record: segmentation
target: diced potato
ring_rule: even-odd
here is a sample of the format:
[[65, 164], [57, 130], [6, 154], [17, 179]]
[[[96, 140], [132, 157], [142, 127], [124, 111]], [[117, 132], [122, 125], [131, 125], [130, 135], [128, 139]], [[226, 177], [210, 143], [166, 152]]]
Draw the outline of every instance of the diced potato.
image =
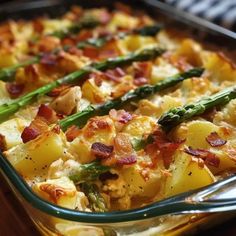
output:
[[18, 144], [22, 143], [21, 134], [23, 131], [25, 127], [29, 125], [29, 121], [19, 118], [15, 118], [4, 122], [1, 124], [0, 125], [0, 134], [4, 136], [5, 138], [6, 143], [7, 147], [5, 148], [9, 149], [14, 146], [18, 145]]
[[126, 28], [133, 29], [137, 27], [138, 25], [138, 19], [131, 16], [127, 14], [120, 12], [116, 12], [118, 13], [115, 13], [112, 19], [109, 23], [108, 28], [109, 30], [114, 31], [118, 28], [120, 27], [122, 28]]
[[109, 95], [110, 95], [111, 90], [112, 89], [107, 86], [102, 86], [98, 87], [95, 83], [93, 78], [91, 78], [84, 83], [82, 87], [82, 93], [83, 97], [90, 101], [92, 103], [99, 103], [104, 102]]
[[200, 45], [196, 42], [191, 39], [186, 39], [184, 40], [183, 40], [180, 47], [177, 51], [177, 55], [182, 56], [184, 56], [187, 60], [188, 62], [194, 66], [201, 66], [202, 64], [201, 53], [202, 49]]
[[1, 52], [0, 63], [0, 68], [8, 67], [13, 65], [17, 64], [17, 60], [14, 54], [9, 52], [5, 52], [1, 51], [0, 54]]
[[156, 127], [156, 123], [154, 119], [150, 117], [146, 116], [139, 116], [134, 118], [123, 127], [122, 132], [130, 135], [130, 139], [142, 139], [143, 136], [149, 134], [154, 131], [154, 130]]
[[0, 81], [0, 105], [1, 105], [10, 101], [11, 100], [9, 94], [6, 89], [6, 84], [2, 81]]
[[58, 179], [48, 180], [44, 182], [36, 183], [36, 184], [32, 186], [33, 190], [40, 196], [47, 200], [55, 203], [59, 205], [60, 206], [65, 207], [71, 209], [75, 209], [77, 206], [78, 197], [80, 197], [79, 201], [80, 200], [82, 200], [83, 209], [79, 209], [81, 210], [85, 210], [88, 204], [88, 201], [85, 195], [82, 193], [77, 192], [76, 188], [73, 182], [69, 178], [64, 176]]
[[20, 144], [4, 152], [5, 156], [21, 175], [26, 176], [30, 176], [35, 173], [40, 172], [40, 173], [47, 169], [52, 162], [62, 157], [63, 157], [65, 148], [65, 138], [62, 132], [58, 134], [52, 131], [49, 131], [44, 133], [35, 139], [29, 142], [24, 144]]
[[149, 169], [145, 171], [139, 164], [136, 164], [131, 167], [123, 170], [122, 171], [122, 175], [126, 182], [126, 188], [130, 196], [152, 197], [155, 196], [160, 189], [161, 182], [162, 176], [160, 170], [156, 169]]
[[186, 138], [185, 144], [193, 148], [201, 148], [203, 149], [210, 148], [210, 146], [206, 140], [207, 136], [208, 136], [213, 132], [217, 132], [220, 136], [220, 128], [212, 123], [207, 121], [196, 120], [198, 121], [193, 121], [181, 126], [175, 130], [174, 135], [176, 138], [177, 136], [179, 140], [185, 140]]
[[214, 182], [215, 182], [215, 178], [206, 166], [202, 167], [199, 167], [198, 161], [193, 159], [192, 158], [191, 156], [186, 154], [182, 152], [178, 152], [174, 158], [174, 162], [171, 166], [171, 176], [167, 177], [166, 184], [165, 182], [164, 192], [163, 192], [165, 197], [169, 197], [183, 192], [188, 191], [202, 187], [210, 184]]
[[147, 47], [156, 46], [156, 41], [151, 37], [145, 37], [137, 35], [133, 35], [131, 36], [125, 37], [125, 39], [122, 39], [118, 41], [118, 47], [123, 54], [128, 54], [126, 53], [132, 52], [137, 50], [141, 50], [142, 48]]
[[44, 31], [43, 34], [47, 34], [57, 30], [63, 30], [61, 29], [66, 28], [70, 26], [71, 24], [72, 23], [68, 20], [64, 19], [65, 20], [60, 19], [60, 20], [51, 19], [51, 20], [48, 19], [42, 22], [44, 27]]
[[154, 65], [152, 68], [151, 80], [151, 84], [155, 84], [164, 79], [168, 77], [170, 77], [179, 73], [179, 70], [172, 65], [168, 63], [161, 59], [158, 60], [158, 65]]
[[203, 67], [210, 73], [210, 77], [213, 81], [217, 81], [218, 83], [222, 83], [222, 81], [235, 81], [236, 79], [236, 71], [227, 59], [223, 58], [225, 57], [220, 54], [212, 53], [204, 53], [203, 55], [202, 53], [203, 63]]

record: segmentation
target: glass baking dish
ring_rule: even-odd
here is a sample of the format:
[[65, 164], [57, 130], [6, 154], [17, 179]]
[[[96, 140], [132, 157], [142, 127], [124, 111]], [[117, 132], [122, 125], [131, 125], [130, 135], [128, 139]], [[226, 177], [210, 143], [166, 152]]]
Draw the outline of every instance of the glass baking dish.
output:
[[[0, 162], [1, 172], [39, 230], [44, 235], [112, 235], [175, 235], [188, 232], [188, 234], [198, 225], [204, 226], [210, 222], [216, 223], [219, 218], [217, 213], [212, 214], [212, 212], [229, 211], [236, 210], [236, 200], [232, 196], [232, 191], [230, 196], [219, 200], [222, 193], [219, 189], [222, 185], [227, 185], [232, 190], [235, 181], [234, 177], [204, 188], [199, 194], [199, 190], [182, 194], [175, 197], [158, 202], [145, 207], [133, 210], [107, 213], [87, 213], [66, 209], [52, 204], [42, 199], [35, 195], [27, 184], [18, 174], [7, 160], [0, 154]], [[221, 50], [232, 51], [235, 49], [235, 44], [236, 34], [232, 32], [200, 19], [178, 11], [176, 11], [164, 4], [153, 0], [132, 0], [130, 1], [120, 1], [138, 8], [144, 9], [151, 15], [159, 21], [164, 22], [170, 29], [181, 29], [181, 32], [185, 31], [204, 43], [206, 47], [219, 46]], [[112, 1], [106, 0], [99, 0], [87, 2], [83, 1], [74, 1], [53, 0], [49, 1], [37, 1], [24, 3], [16, 3], [0, 7], [0, 20], [23, 18], [29, 18], [44, 14], [48, 14], [52, 16], [56, 16], [64, 12], [69, 7], [74, 4], [80, 5], [83, 7], [99, 7], [104, 6], [112, 8]], [[228, 219], [233, 213], [224, 213], [223, 221]]]

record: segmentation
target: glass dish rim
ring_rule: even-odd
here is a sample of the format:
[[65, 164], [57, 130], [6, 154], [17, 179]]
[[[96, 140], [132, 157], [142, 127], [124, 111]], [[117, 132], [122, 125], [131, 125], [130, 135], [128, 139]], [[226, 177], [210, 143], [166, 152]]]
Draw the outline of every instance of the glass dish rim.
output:
[[[52, 216], [77, 222], [101, 224], [106, 223], [118, 223], [132, 221], [143, 220], [169, 214], [186, 213], [214, 212], [227, 209], [236, 208], [236, 200], [227, 200], [215, 202], [200, 202], [190, 203], [184, 200], [186, 196], [196, 193], [198, 191], [191, 191], [148, 205], [144, 207], [131, 210], [101, 213], [95, 213], [83, 212], [65, 208], [55, 205], [41, 198], [34, 193], [22, 177], [17, 172], [0, 151], [0, 169], [4, 175], [27, 202], [37, 209]], [[159, 8], [169, 14], [171, 10], [171, 8], [162, 3], [154, 3], [154, 0], [141, 0], [142, 2], [150, 4], [158, 5]], [[201, 21], [202, 26], [210, 29], [224, 35], [222, 31], [217, 31], [217, 28], [211, 28], [212, 25], [208, 26], [208, 22]], [[221, 182], [216, 183], [203, 188], [201, 189], [210, 189]], [[185, 14], [185, 19], [189, 18], [191, 22], [196, 20], [191, 17], [187, 14]], [[230, 37], [227, 31], [225, 35]], [[225, 30], [221, 26], [221, 29]]]

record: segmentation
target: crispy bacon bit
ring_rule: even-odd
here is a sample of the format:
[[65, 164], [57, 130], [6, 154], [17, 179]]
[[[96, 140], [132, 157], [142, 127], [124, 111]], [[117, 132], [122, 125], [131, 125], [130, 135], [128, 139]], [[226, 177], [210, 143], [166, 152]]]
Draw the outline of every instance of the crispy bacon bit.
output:
[[212, 122], [216, 113], [217, 113], [217, 110], [215, 106], [214, 108], [206, 111], [200, 116], [208, 121]]
[[206, 137], [206, 141], [213, 147], [217, 147], [225, 145], [228, 142], [225, 140], [221, 139], [217, 132], [212, 132], [211, 134]]
[[84, 47], [83, 54], [83, 55], [92, 59], [97, 59], [99, 55], [99, 53], [98, 49], [97, 49], [93, 47], [86, 47], [85, 49]]
[[115, 109], [111, 109], [113, 110], [110, 110], [109, 115], [114, 121], [117, 121], [123, 124], [125, 124], [129, 122], [133, 118], [131, 114], [130, 113], [125, 111], [126, 110], [122, 110], [116, 111]]
[[80, 34], [76, 36], [76, 40], [77, 42], [86, 40], [92, 37], [93, 36], [92, 31], [87, 30], [83, 30], [79, 33]]
[[115, 82], [119, 82], [117, 83], [121, 82], [121, 78], [125, 76], [125, 72], [120, 68], [118, 67], [113, 70], [107, 70], [104, 74], [106, 78]]
[[23, 143], [26, 143], [38, 137], [39, 136], [41, 132], [37, 129], [31, 126], [27, 127], [23, 130], [23, 131], [21, 135], [21, 140], [22, 138]]
[[205, 163], [206, 164], [216, 167], [219, 167], [220, 161], [220, 159], [214, 154], [207, 150], [201, 149], [193, 149], [190, 147], [184, 149], [185, 153], [189, 154], [189, 155], [197, 157], [203, 160]]
[[38, 111], [37, 116], [44, 118], [48, 124], [50, 124], [56, 121], [57, 119], [56, 112], [51, 108], [44, 104], [41, 104]]
[[0, 151], [2, 151], [2, 152], [6, 150], [7, 148], [6, 147], [6, 143], [5, 138], [1, 133], [0, 135]]
[[136, 62], [132, 65], [134, 65], [134, 84], [138, 86], [143, 85], [147, 83], [149, 78], [150, 78], [152, 67], [152, 63], [150, 62]]
[[167, 169], [172, 161], [172, 157], [174, 153], [184, 141], [177, 142], [173, 142], [168, 139], [164, 132], [158, 129], [152, 135], [153, 142], [152, 143], [147, 145], [145, 149], [145, 150], [152, 158], [152, 160], [155, 167], [156, 162], [159, 157], [163, 159], [164, 165]]
[[40, 186], [40, 190], [47, 193], [50, 196], [51, 200], [55, 203], [57, 203], [57, 200], [62, 196], [66, 194], [65, 190], [61, 187], [51, 184], [44, 184]]
[[104, 10], [100, 12], [99, 17], [99, 21], [102, 23], [100, 24], [105, 24], [109, 22], [111, 18], [111, 14], [106, 10], [104, 8]]
[[49, 53], [44, 53], [41, 58], [40, 61], [40, 62], [42, 65], [55, 66], [57, 63], [57, 56], [55, 54]]
[[136, 163], [137, 162], [137, 158], [136, 155], [132, 155], [128, 156], [118, 159], [117, 162], [118, 165], [131, 165]]
[[66, 132], [66, 136], [68, 141], [71, 142], [79, 135], [81, 131], [80, 130], [77, 126], [74, 125], [70, 127]]
[[36, 20], [33, 20], [33, 27], [36, 32], [41, 33], [43, 31], [44, 27], [43, 22], [42, 24], [42, 20], [38, 19], [34, 19]]
[[60, 45], [60, 39], [57, 38], [52, 36], [47, 35], [47, 36], [42, 37], [38, 42], [38, 50], [41, 52], [50, 52], [54, 49], [59, 47]]
[[16, 98], [22, 94], [25, 86], [23, 85], [25, 84], [19, 84], [15, 82], [11, 82], [13, 83], [8, 83], [6, 84], [6, 88], [8, 92], [9, 93], [11, 98]]
[[114, 148], [112, 147], [114, 146], [108, 146], [102, 143], [98, 142], [92, 144], [91, 149], [92, 154], [99, 158], [109, 158], [112, 154]]
[[56, 97], [60, 95], [60, 94], [72, 86], [70, 85], [61, 85], [55, 88], [47, 94], [48, 96], [52, 97]]
[[81, 50], [74, 46], [70, 47], [69, 48], [67, 51], [69, 53], [73, 55], [75, 55], [79, 57], [82, 56], [83, 53], [82, 50]]

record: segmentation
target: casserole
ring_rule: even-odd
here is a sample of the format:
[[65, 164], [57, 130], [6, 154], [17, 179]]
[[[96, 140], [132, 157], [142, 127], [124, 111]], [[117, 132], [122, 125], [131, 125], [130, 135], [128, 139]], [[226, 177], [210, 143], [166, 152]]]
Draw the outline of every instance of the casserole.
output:
[[[2, 157], [1, 165], [5, 175], [7, 175], [7, 179], [11, 180], [10, 185], [14, 185], [17, 189], [27, 201], [24, 202], [31, 216], [38, 226], [46, 232], [49, 230], [53, 231], [55, 226], [57, 231], [62, 234], [69, 235], [79, 231], [84, 232], [90, 232], [92, 236], [96, 233], [99, 235], [103, 235], [105, 231], [108, 235], [116, 234], [115, 230], [121, 234], [138, 233], [136, 232], [150, 229], [146, 233], [150, 234], [159, 231], [154, 231], [159, 229], [154, 229], [151, 227], [161, 222], [161, 228], [166, 224], [162, 222], [167, 221], [167, 226], [169, 221], [175, 221], [170, 223], [171, 226], [167, 230], [171, 228], [175, 228], [175, 222], [178, 226], [182, 219], [183, 225], [186, 224], [186, 216], [173, 216], [172, 220], [169, 218], [165, 219], [165, 217], [142, 220], [142, 225], [139, 221], [135, 222], [132, 221], [146, 217], [142, 214], [142, 210], [137, 210], [129, 212], [119, 213], [105, 213], [98, 215], [94, 214], [77, 212], [65, 209], [64, 210], [51, 204], [41, 200], [40, 198], [34, 195], [19, 175], [14, 171], [9, 163]], [[60, 218], [60, 216], [66, 220], [79, 221], [81, 224], [74, 224], [56, 218]], [[152, 215], [148, 215], [148, 217], [153, 216], [162, 215], [161, 211], [158, 213], [153, 210]], [[92, 227], [100, 223], [103, 223], [102, 227]], [[131, 221], [132, 225], [129, 222], [120, 224], [119, 221]], [[173, 209], [169, 209], [165, 213], [171, 213]], [[32, 205], [36, 207], [38, 210], [33, 209]], [[54, 217], [49, 216], [48, 213], [54, 216]], [[108, 215], [111, 218], [107, 218]], [[135, 214], [137, 218], [134, 217]]]

